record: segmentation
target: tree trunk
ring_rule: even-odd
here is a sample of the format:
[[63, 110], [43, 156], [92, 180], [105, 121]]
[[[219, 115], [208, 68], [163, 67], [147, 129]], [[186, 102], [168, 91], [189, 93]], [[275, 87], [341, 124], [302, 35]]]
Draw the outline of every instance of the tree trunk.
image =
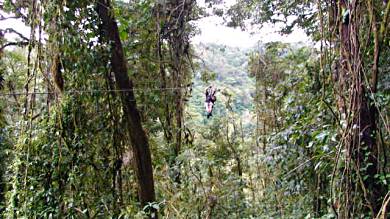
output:
[[[382, 194], [382, 190], [381, 186], [373, 176], [379, 173], [378, 168], [379, 164], [377, 143], [376, 138], [376, 117], [377, 117], [375, 105], [371, 104], [364, 82], [364, 71], [362, 63], [362, 57], [359, 39], [359, 26], [360, 16], [363, 16], [360, 3], [355, 2], [347, 4], [346, 0], [341, 0], [338, 4], [334, 3], [335, 10], [341, 14], [339, 22], [340, 59], [337, 67], [335, 79], [338, 86], [337, 96], [338, 106], [348, 122], [346, 137], [344, 143], [346, 160], [349, 164], [349, 171], [353, 172], [356, 171], [356, 175], [350, 174], [346, 180], [345, 199], [341, 209], [342, 217], [353, 217], [354, 202], [352, 203], [353, 196], [357, 196], [358, 200], [362, 200], [367, 208], [364, 212], [370, 212], [374, 218], [380, 209]], [[357, 185], [360, 189], [358, 194], [353, 193]], [[358, 12], [352, 16], [346, 13], [347, 11]], [[374, 61], [378, 59], [377, 54], [375, 54]], [[377, 71], [374, 65], [373, 71]], [[376, 88], [371, 91], [375, 92]]]
[[[116, 85], [121, 91], [121, 98], [123, 107], [124, 115], [126, 121], [128, 134], [129, 134], [134, 155], [134, 163], [139, 187], [138, 193], [141, 204], [143, 206], [155, 201], [155, 196], [151, 155], [146, 134], [142, 127], [139, 113], [137, 109], [133, 88], [132, 81], [129, 79], [127, 65], [119, 35], [117, 24], [113, 16], [113, 11], [111, 11], [110, 0], [99, 0], [97, 3], [97, 12], [102, 22], [101, 26], [103, 35], [106, 41], [111, 43], [111, 66], [115, 76]], [[151, 218], [157, 218], [157, 215], [152, 213], [148, 216]], [[149, 209], [153, 212], [156, 209]]]
[[[6, 156], [4, 156], [5, 154], [5, 146], [2, 140], [2, 142], [0, 142], [0, 214], [1, 216], [5, 208], [3, 208], [5, 200], [5, 186], [6, 186], [4, 178], [5, 172], [5, 168], [4, 168], [6, 164], [5, 160]], [[2, 59], [3, 57], [3, 52], [1, 49], [0, 52], [0, 90], [2, 90], [4, 81], [3, 77], [3, 64], [4, 64]], [[0, 47], [2, 47], [3, 46], [4, 36], [1, 30], [0, 33]], [[1, 106], [0, 111], [0, 119], [3, 120], [3, 116], [2, 114], [3, 110]], [[0, 124], [1, 130], [3, 130], [3, 124]], [[0, 132], [1, 135], [5, 134], [1, 132]], [[2, 139], [6, 136], [1, 136]]]
[[[164, 91], [167, 91], [168, 85], [167, 75], [165, 69], [166, 67], [164, 63], [164, 46], [162, 30], [161, 23], [165, 22], [165, 16], [161, 16], [164, 14], [161, 4], [157, 4], [155, 13], [156, 19], [157, 43], [157, 54], [161, 84], [161, 89]], [[163, 106], [163, 112], [161, 116], [162, 125], [164, 133], [164, 135], [168, 145], [172, 143], [173, 139], [172, 126], [172, 115], [170, 107], [170, 102], [172, 98], [170, 94], [169, 96], [166, 92], [161, 93], [162, 97], [163, 97], [161, 103]]]
[[172, 154], [170, 160], [170, 165], [174, 170], [174, 176], [173, 180], [177, 183], [180, 183], [180, 170], [178, 161], [176, 159], [180, 153], [183, 141], [183, 133], [184, 101], [185, 95], [182, 90], [183, 86], [186, 82], [189, 76], [185, 60], [189, 53], [189, 36], [186, 28], [189, 21], [193, 5], [196, 1], [192, 0], [172, 0], [167, 3], [169, 18], [165, 27], [164, 33], [164, 37], [168, 39], [169, 52], [170, 52], [172, 76], [171, 78], [173, 87], [174, 88], [172, 105], [176, 108], [171, 111], [175, 114], [175, 118], [172, 118], [172, 125], [174, 132], [174, 139], [175, 141], [172, 150]]

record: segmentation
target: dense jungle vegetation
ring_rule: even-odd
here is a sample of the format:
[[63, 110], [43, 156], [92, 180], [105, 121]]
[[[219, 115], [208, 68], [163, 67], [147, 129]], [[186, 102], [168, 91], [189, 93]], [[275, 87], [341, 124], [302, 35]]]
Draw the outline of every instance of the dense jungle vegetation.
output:
[[[390, 136], [389, 118], [390, 114], [390, 1], [384, 0], [273, 0], [238, 0], [226, 7], [221, 0], [196, 1], [192, 0], [76, 0], [1, 0], [0, 5], [0, 21], [19, 19], [32, 31], [27, 36], [12, 28], [0, 27], [0, 218], [385, 218], [389, 218], [390, 198], [390, 166], [389, 162]], [[208, 43], [193, 43], [192, 39], [199, 32], [195, 21], [208, 16], [222, 16], [227, 26], [249, 30], [267, 24], [278, 24], [285, 35], [297, 28], [303, 29], [313, 42], [292, 44], [281, 42], [259, 43], [248, 49]], [[213, 84], [218, 88], [213, 116], [206, 119], [204, 106], [206, 86]]]

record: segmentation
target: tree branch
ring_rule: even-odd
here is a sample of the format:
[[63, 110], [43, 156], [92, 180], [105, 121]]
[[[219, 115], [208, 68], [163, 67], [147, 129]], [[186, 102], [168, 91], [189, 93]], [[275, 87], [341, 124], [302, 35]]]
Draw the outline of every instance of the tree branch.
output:
[[15, 19], [20, 18], [18, 16], [14, 16], [6, 17], [4, 15], [0, 14], [0, 21], [3, 21], [9, 19]]
[[[12, 28], [7, 28], [2, 31], [5, 33], [13, 33], [17, 35], [22, 39], [26, 41], [29, 41], [29, 38], [25, 36], [19, 32]], [[0, 30], [1, 32], [1, 28]]]
[[4, 51], [2, 50], [9, 46], [25, 46], [29, 45], [29, 42], [27, 41], [21, 41], [19, 42], [10, 42], [5, 44], [0, 47], [0, 52]]
[[16, 5], [13, 1], [9, 1], [9, 2], [13, 7], [15, 11], [16, 16], [25, 20], [27, 20], [27, 16], [26, 16], [22, 13], [20, 8], [22, 7]]

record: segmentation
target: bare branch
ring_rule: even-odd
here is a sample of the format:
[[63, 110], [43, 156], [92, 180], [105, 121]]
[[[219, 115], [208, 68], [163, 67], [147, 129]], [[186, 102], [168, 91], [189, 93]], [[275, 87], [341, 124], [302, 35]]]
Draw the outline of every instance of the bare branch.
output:
[[[29, 38], [25, 36], [19, 32], [12, 28], [7, 28], [2, 31], [5, 33], [13, 33], [17, 35], [22, 39], [26, 41], [29, 41]], [[1, 28], [0, 30], [1, 32]]]
[[6, 17], [4, 15], [0, 14], [0, 21], [2, 21], [10, 19], [15, 19], [20, 18], [18, 16], [14, 16]]
[[11, 42], [7, 43], [0, 47], [0, 54], [3, 50], [4, 49], [9, 46], [25, 46], [29, 45], [29, 42], [27, 41], [21, 41], [19, 42]]

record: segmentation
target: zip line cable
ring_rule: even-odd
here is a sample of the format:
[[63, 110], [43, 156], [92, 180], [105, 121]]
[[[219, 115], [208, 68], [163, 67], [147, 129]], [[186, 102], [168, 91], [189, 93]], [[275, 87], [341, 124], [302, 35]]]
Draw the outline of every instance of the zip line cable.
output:
[[[182, 87], [162, 88], [150, 88], [144, 89], [140, 88], [126, 89], [115, 89], [109, 90], [105, 89], [85, 90], [75, 90], [63, 91], [62, 93], [70, 94], [77, 93], [100, 93], [119, 92], [139, 91], [158, 91], [177, 90], [190, 88], [190, 86], [184, 86], [186, 87]], [[15, 96], [30, 95], [34, 95], [57, 94], [61, 92], [22, 92], [18, 91], [20, 92], [6, 93], [0, 93], [0, 96], [4, 97], [7, 96]]]

